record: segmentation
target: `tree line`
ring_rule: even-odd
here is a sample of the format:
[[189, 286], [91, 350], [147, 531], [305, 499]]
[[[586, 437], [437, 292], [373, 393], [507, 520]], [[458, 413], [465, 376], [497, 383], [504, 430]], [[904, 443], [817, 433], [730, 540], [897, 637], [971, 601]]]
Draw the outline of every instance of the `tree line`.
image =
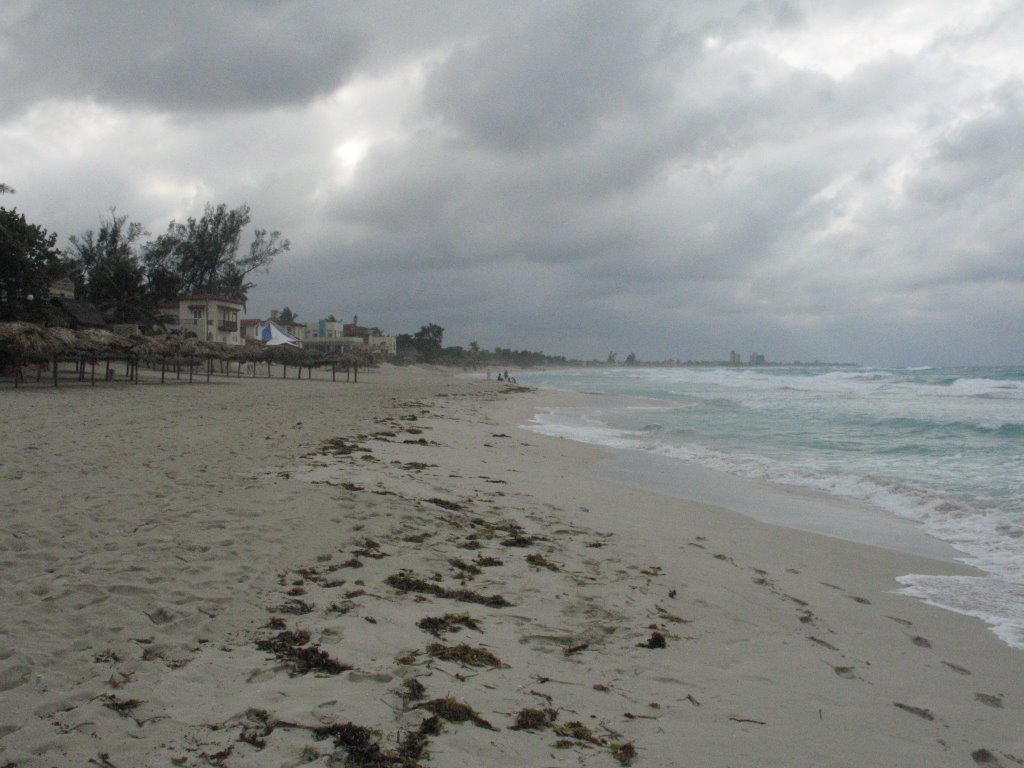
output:
[[546, 365], [568, 365], [579, 361], [569, 361], [566, 357], [547, 355], [542, 352], [496, 347], [492, 350], [482, 349], [477, 341], [471, 341], [467, 347], [457, 346], [443, 347], [444, 328], [432, 323], [421, 327], [415, 334], [399, 334], [396, 338], [397, 353], [401, 357], [415, 357], [417, 361], [446, 365], [457, 365], [467, 367], [497, 366], [513, 365], [519, 367], [528, 367]]
[[[0, 207], [0, 320], [46, 321], [50, 310], [49, 287], [59, 277], [68, 277], [75, 284], [75, 296], [95, 305], [111, 323], [156, 324], [160, 305], [187, 294], [204, 293], [222, 295], [246, 304], [254, 275], [268, 271], [275, 257], [289, 250], [291, 244], [279, 232], [256, 228], [246, 250], [242, 250], [242, 237], [251, 222], [251, 210], [246, 203], [235, 208], [207, 203], [202, 217], [189, 217], [183, 222], [171, 221], [165, 233], [152, 238], [142, 225], [112, 208], [96, 229], [69, 237], [70, 247], [62, 251], [56, 247], [57, 235], [30, 221], [15, 208]], [[14, 189], [0, 183], [0, 194], [14, 193]]]

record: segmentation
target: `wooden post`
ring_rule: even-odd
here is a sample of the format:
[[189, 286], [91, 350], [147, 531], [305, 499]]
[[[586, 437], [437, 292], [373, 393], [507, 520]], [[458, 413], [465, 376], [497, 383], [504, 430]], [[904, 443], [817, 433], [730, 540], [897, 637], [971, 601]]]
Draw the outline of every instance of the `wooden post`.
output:
[[194, 357], [190, 356], [189, 359], [189, 383], [191, 384], [193, 381]]
[[333, 361], [331, 364], [332, 374], [332, 382], [336, 382], [336, 365]]
[[161, 384], [165, 383], [166, 361], [166, 355], [162, 353], [161, 358]]
[[358, 382], [358, 369], [359, 367], [358, 362], [354, 362], [354, 377], [353, 382], [356, 383]]
[[20, 356], [17, 356], [15, 362], [16, 364], [14, 372], [14, 384], [15, 388], [19, 388], [19, 380], [22, 375], [22, 360]]
[[58, 386], [58, 375], [57, 360], [57, 356], [55, 353], [52, 358], [53, 372], [53, 386], [56, 387]]
[[211, 357], [208, 361], [206, 375], [206, 383], [209, 384], [210, 382], [213, 366], [213, 361]]
[[90, 386], [95, 386], [95, 373], [96, 361], [95, 356], [91, 359]]

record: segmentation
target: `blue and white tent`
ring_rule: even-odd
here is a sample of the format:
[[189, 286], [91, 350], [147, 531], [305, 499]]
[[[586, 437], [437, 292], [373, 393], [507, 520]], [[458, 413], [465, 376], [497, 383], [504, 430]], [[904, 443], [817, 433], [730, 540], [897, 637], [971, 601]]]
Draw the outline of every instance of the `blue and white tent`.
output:
[[267, 346], [274, 346], [282, 344], [286, 344], [294, 346], [301, 346], [300, 340], [290, 334], [271, 321], [266, 321], [260, 327], [258, 338]]

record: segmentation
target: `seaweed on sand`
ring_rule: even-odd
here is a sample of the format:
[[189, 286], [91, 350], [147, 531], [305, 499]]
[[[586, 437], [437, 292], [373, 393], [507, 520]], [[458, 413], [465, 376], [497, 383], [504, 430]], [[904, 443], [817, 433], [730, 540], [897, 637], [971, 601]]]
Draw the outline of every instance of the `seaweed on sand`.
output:
[[144, 702], [136, 699], [120, 699], [111, 694], [104, 694], [101, 698], [104, 706], [112, 710], [123, 717], [128, 717], [132, 716], [133, 711]]
[[642, 647], [650, 649], [658, 649], [665, 648], [667, 644], [665, 637], [662, 633], [655, 631], [651, 635], [648, 640], [643, 643], [638, 644], [638, 647]]
[[517, 712], [515, 723], [511, 727], [512, 730], [542, 730], [548, 728], [553, 725], [557, 717], [557, 710], [549, 708], [545, 709], [525, 708]]
[[385, 583], [402, 592], [413, 592], [421, 594], [428, 594], [443, 598], [464, 602], [473, 603], [495, 608], [505, 607], [513, 605], [501, 595], [485, 595], [466, 589], [449, 589], [415, 576], [407, 572], [402, 572], [386, 577]]
[[539, 553], [532, 553], [525, 558], [528, 563], [536, 567], [545, 568], [556, 573], [561, 570], [557, 564], [549, 560]]
[[449, 558], [448, 563], [458, 571], [461, 577], [470, 579], [473, 577], [482, 573], [482, 569], [479, 565], [472, 563], [467, 563], [459, 558]]
[[517, 534], [501, 541], [501, 545], [507, 547], [515, 547], [524, 548], [532, 546], [538, 538], [521, 534]]
[[427, 647], [427, 651], [430, 656], [445, 661], [455, 661], [473, 667], [510, 668], [503, 662], [495, 655], [486, 649], [463, 644], [455, 646], [446, 646], [440, 643], [433, 643]]
[[578, 721], [574, 721], [564, 724], [552, 724], [552, 729], [557, 735], [574, 740], [587, 742], [598, 745], [604, 745], [604, 741], [594, 735], [590, 728]]
[[402, 680], [402, 688], [397, 692], [403, 703], [406, 706], [415, 701], [420, 701], [426, 698], [426, 690], [424, 685], [415, 677], [411, 677]]
[[469, 721], [481, 728], [494, 731], [499, 730], [480, 716], [471, 706], [451, 696], [443, 698], [439, 698], [423, 703], [418, 706], [447, 721], [460, 723]]
[[632, 742], [626, 742], [621, 744], [617, 743], [611, 745], [610, 749], [613, 757], [623, 766], [630, 766], [636, 757], [636, 750]]
[[[309, 726], [296, 723], [276, 720], [267, 724], [270, 730], [276, 727], [300, 729], [310, 731], [319, 742], [331, 738], [335, 747], [345, 750], [344, 765], [350, 768], [416, 768], [426, 749], [430, 737], [440, 733], [440, 723], [436, 717], [428, 717], [414, 730], [407, 731], [399, 737], [397, 750], [382, 748], [380, 731], [350, 722], [319, 726]], [[340, 764], [335, 755], [329, 760], [332, 765]]]
[[294, 631], [285, 630], [270, 638], [256, 641], [256, 648], [272, 654], [279, 660], [290, 664], [292, 677], [312, 672], [319, 672], [334, 675], [354, 668], [350, 665], [341, 663], [334, 659], [317, 644], [308, 644], [310, 640], [310, 633], [304, 630]]
[[478, 622], [467, 613], [457, 614], [447, 613], [439, 617], [424, 617], [417, 621], [417, 627], [440, 639], [444, 633], [456, 632], [465, 627], [480, 632], [482, 631]]

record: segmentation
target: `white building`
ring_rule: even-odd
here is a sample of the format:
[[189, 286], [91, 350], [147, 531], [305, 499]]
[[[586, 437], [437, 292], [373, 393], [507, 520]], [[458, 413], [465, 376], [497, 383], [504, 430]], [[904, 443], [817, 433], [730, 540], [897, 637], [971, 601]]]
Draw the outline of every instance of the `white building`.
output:
[[199, 339], [239, 346], [243, 344], [239, 320], [244, 308], [242, 302], [228, 297], [212, 294], [196, 294], [180, 297], [176, 301], [161, 305], [163, 323], [171, 328], [177, 328], [186, 333], [192, 333]]

